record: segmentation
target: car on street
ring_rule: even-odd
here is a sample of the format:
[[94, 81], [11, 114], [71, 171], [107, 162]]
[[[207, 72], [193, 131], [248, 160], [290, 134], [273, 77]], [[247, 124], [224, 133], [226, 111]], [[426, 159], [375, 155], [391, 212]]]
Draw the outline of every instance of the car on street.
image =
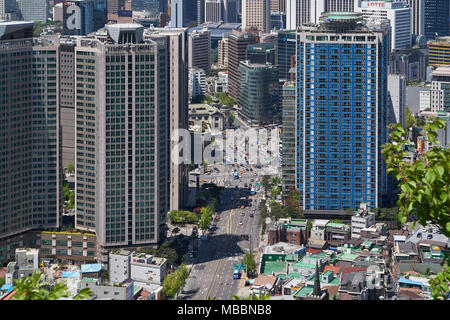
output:
[[432, 234], [428, 234], [427, 239], [432, 239], [433, 237], [433, 235]]
[[250, 217], [254, 217], [254, 214], [252, 213], [251, 212]]
[[241, 216], [245, 216], [245, 212], [243, 212], [242, 211]]
[[239, 221], [239, 225], [242, 225], [244, 223], [241, 221]]

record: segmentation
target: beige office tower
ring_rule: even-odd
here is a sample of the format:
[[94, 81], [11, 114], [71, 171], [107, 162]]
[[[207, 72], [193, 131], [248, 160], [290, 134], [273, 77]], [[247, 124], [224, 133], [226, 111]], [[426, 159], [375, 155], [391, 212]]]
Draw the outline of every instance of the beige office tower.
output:
[[271, 0], [270, 3], [270, 10], [273, 11], [285, 12], [286, 8], [286, 0]]
[[206, 27], [201, 30], [194, 30], [188, 34], [188, 68], [198, 68], [202, 69], [207, 73], [209, 72], [211, 63], [211, 53], [210, 55], [211, 47], [211, 33]]
[[[152, 40], [164, 47], [167, 54], [168, 60], [166, 74], [170, 75], [167, 80], [166, 92], [169, 110], [169, 126], [170, 138], [177, 129], [188, 129], [188, 71], [187, 28], [175, 28], [165, 29], [155, 28], [146, 32], [143, 38]], [[170, 184], [169, 188], [170, 200], [169, 210], [181, 210], [186, 200], [188, 184], [188, 168], [187, 164], [177, 164], [171, 161], [171, 155], [168, 158], [170, 169]], [[176, 148], [176, 141], [171, 140], [169, 154], [181, 152]]]
[[144, 26], [136, 24], [112, 24], [105, 27], [107, 34], [105, 42], [95, 36], [78, 38], [75, 53], [77, 74], [76, 85], [76, 179], [76, 229], [95, 231], [101, 249], [99, 259], [106, 262], [106, 248], [155, 244], [165, 235], [165, 222], [169, 207], [169, 120], [170, 112], [167, 99], [167, 81], [170, 76], [167, 72], [168, 54], [165, 48], [154, 41], [143, 39]]
[[73, 165], [75, 162], [75, 92], [75, 63], [74, 59], [75, 53], [75, 47], [76, 41], [69, 38], [60, 38], [59, 63], [60, 64], [59, 71], [60, 101], [61, 130], [62, 150], [62, 165], [65, 169], [70, 161]]
[[224, 68], [228, 68], [228, 35], [224, 35], [222, 39], [218, 41], [218, 63], [219, 67]]
[[[0, 133], [0, 239], [6, 239], [32, 229], [59, 227], [61, 207], [61, 181], [58, 94], [58, 46], [53, 43], [40, 43], [38, 39], [34, 45], [32, 38], [33, 22], [0, 22], [0, 108], [1, 112]], [[3, 256], [5, 248], [0, 248], [0, 256]]]
[[270, 0], [242, 0], [242, 24], [241, 29], [244, 31], [254, 29], [256, 29], [267, 33], [270, 32]]

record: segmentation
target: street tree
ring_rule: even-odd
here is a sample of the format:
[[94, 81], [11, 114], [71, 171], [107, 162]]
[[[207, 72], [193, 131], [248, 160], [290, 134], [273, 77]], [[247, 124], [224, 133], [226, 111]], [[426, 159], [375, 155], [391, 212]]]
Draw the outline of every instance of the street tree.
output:
[[[61, 298], [70, 296], [67, 286], [64, 282], [59, 282], [55, 285], [51, 287], [50, 283], [42, 280], [44, 272], [37, 273], [35, 270], [33, 274], [19, 279], [15, 279], [14, 289], [16, 293], [13, 297], [13, 300], [58, 300]], [[84, 288], [72, 299], [77, 300], [89, 299], [89, 294], [93, 294], [89, 288]]]
[[[416, 220], [424, 226], [430, 223], [439, 227], [445, 236], [450, 237], [450, 149], [441, 147], [436, 137], [438, 129], [445, 128], [445, 121], [439, 118], [430, 120], [424, 127], [425, 144], [430, 143], [430, 149], [424, 152], [421, 158], [411, 163], [404, 160], [406, 155], [403, 146], [408, 142], [406, 130], [399, 124], [391, 126], [392, 131], [390, 135], [391, 141], [383, 146], [382, 152], [386, 162], [387, 172], [392, 174], [398, 182], [401, 191], [397, 202], [398, 210], [398, 219], [404, 225], [409, 217], [414, 220], [413, 228]], [[442, 270], [430, 281], [433, 297], [438, 300], [445, 297], [448, 290], [450, 278], [450, 261], [449, 256], [445, 255], [442, 265]]]
[[185, 285], [186, 281], [189, 276], [189, 271], [185, 264], [181, 264], [177, 270], [167, 275], [166, 276], [163, 283], [163, 287], [162, 291], [168, 298], [173, 299], [178, 293], [181, 288]]
[[247, 269], [247, 275], [253, 275], [256, 270], [256, 262], [254, 256], [251, 252], [246, 252], [246, 253], [243, 258], [242, 263], [242, 264], [246, 265]]

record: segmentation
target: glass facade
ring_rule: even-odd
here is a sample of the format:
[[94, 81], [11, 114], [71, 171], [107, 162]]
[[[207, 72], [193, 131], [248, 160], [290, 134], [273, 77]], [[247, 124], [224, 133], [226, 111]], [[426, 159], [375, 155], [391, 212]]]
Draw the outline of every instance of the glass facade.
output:
[[383, 187], [384, 173], [380, 152], [386, 136], [385, 122], [386, 116], [386, 47], [380, 34], [367, 33], [339, 34], [314, 32], [297, 35], [297, 162], [297, 187], [301, 195], [301, 203], [305, 210], [342, 210], [358, 207], [361, 202], [366, 202], [372, 208], [379, 206]]

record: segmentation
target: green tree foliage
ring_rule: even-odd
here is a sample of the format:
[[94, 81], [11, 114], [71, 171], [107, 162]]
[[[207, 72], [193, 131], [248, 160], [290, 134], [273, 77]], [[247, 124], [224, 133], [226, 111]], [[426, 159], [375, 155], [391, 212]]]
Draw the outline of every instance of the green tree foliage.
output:
[[416, 124], [416, 120], [412, 113], [411, 112], [408, 106], [406, 109], [406, 128], [408, 129], [412, 127]]
[[169, 219], [172, 224], [190, 224], [197, 223], [199, 218], [198, 215], [190, 211], [178, 210], [171, 210], [168, 215]]
[[[57, 300], [64, 297], [69, 297], [68, 287], [62, 282], [57, 283], [55, 286], [51, 286], [49, 282], [41, 281], [44, 274], [43, 272], [37, 273], [34, 271], [32, 275], [20, 279], [16, 279], [15, 282], [14, 289], [16, 293], [13, 297], [14, 300]], [[89, 288], [83, 288], [73, 299], [78, 300], [89, 299], [89, 294], [93, 294]]]
[[188, 166], [188, 171], [193, 171], [195, 169], [195, 165], [192, 161]]
[[277, 186], [279, 187], [273, 187], [270, 192], [271, 196], [271, 197], [275, 199], [276, 198], [280, 195], [281, 191], [281, 187]]
[[71, 162], [70, 161], [67, 165], [66, 171], [71, 174], [75, 172], [75, 168], [73, 163]]
[[281, 183], [281, 179], [278, 177], [276, 176], [272, 178], [272, 185], [279, 185]]
[[246, 252], [246, 253], [243, 258], [242, 263], [242, 264], [246, 265], [247, 269], [247, 274], [249, 275], [254, 274], [254, 273], [256, 270], [256, 262], [254, 256], [251, 252]]
[[213, 220], [214, 213], [215, 213], [211, 207], [209, 206], [205, 207], [202, 207], [201, 210], [201, 217], [199, 222], [199, 226], [202, 231], [203, 232], [209, 228]]
[[234, 113], [233, 112], [229, 112], [228, 121], [230, 126], [232, 126], [234, 122], [236, 117]]
[[5, 277], [1, 277], [0, 280], [0, 287], [4, 285], [5, 283]]
[[218, 97], [219, 101], [222, 105], [226, 105], [228, 107], [233, 107], [234, 104], [236, 104], [236, 101], [230, 97], [224, 92], [222, 92], [218, 94]]
[[265, 190], [265, 191], [266, 196], [269, 191], [271, 187], [270, 176], [268, 175], [264, 175], [262, 179], [262, 184]]
[[189, 276], [189, 271], [187, 267], [183, 264], [174, 272], [166, 275], [166, 276], [163, 283], [163, 287], [162, 291], [168, 298], [173, 299], [178, 293], [181, 287], [185, 285], [186, 281]]
[[[424, 131], [426, 139], [431, 145], [430, 149], [423, 154], [422, 158], [412, 163], [403, 160], [407, 153], [403, 151], [403, 147], [407, 142], [407, 132], [398, 124], [390, 127], [394, 130], [390, 133], [391, 142], [384, 145], [383, 153], [386, 163], [388, 173], [392, 173], [398, 182], [401, 190], [397, 204], [399, 210], [398, 219], [402, 224], [406, 223], [408, 217], [414, 216], [421, 225], [426, 225], [430, 222], [438, 226], [446, 237], [450, 237], [450, 223], [449, 219], [450, 209], [450, 149], [440, 147], [436, 138], [438, 129], [446, 127], [444, 120], [437, 118], [424, 125]], [[434, 299], [443, 298], [448, 290], [448, 284], [450, 280], [450, 263], [447, 254], [443, 262], [443, 267], [440, 273], [430, 281]]]

